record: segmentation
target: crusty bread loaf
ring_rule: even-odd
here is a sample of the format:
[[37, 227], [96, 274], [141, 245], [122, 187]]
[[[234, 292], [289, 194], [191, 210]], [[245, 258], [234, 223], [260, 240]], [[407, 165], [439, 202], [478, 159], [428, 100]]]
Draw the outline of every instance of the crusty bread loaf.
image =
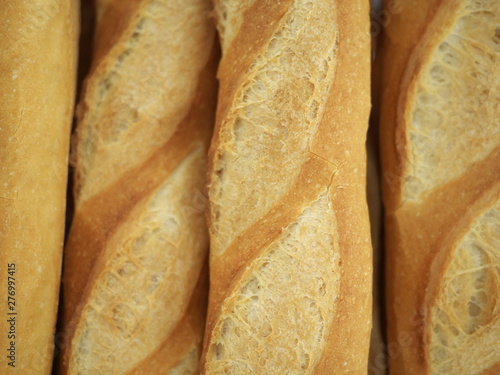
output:
[[60, 372], [66, 374], [195, 374], [198, 367], [206, 308], [207, 274], [201, 271], [207, 255], [208, 237], [204, 215], [205, 201], [203, 193], [206, 169], [206, 155], [212, 131], [216, 96], [215, 70], [217, 61], [215, 30], [209, 17], [211, 3], [207, 0], [149, 0], [129, 2], [113, 0], [97, 2], [97, 20], [93, 66], [86, 82], [82, 101], [79, 105], [75, 160], [75, 213], [66, 249], [63, 282], [63, 328], [65, 335]]
[[0, 285], [1, 295], [0, 314], [2, 321], [0, 374], [50, 374], [52, 366], [54, 333], [58, 303], [64, 228], [69, 138], [73, 111], [76, 74], [78, 19], [78, 2], [72, 0], [52, 1], [18, 1], [0, 0], [0, 271]]
[[209, 156], [209, 224], [211, 241], [209, 310], [201, 370], [202, 374], [366, 374], [369, 336], [371, 325], [371, 257], [366, 198], [366, 160], [365, 143], [369, 109], [370, 43], [368, 29], [368, 1], [262, 0], [216, 0], [216, 18], [221, 37], [223, 56], [218, 74], [220, 85], [216, 129]]
[[496, 0], [452, 0], [417, 2], [407, 0], [402, 3], [403, 12], [389, 24], [385, 41], [381, 133], [387, 249], [387, 299], [389, 340], [394, 346], [391, 356], [391, 374], [497, 374], [500, 370], [500, 252], [500, 23], [500, 2]]

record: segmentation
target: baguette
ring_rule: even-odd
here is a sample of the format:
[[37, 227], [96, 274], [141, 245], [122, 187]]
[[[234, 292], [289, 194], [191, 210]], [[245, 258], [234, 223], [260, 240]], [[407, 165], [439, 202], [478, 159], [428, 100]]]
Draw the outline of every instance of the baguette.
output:
[[64, 231], [69, 143], [75, 92], [78, 25], [78, 2], [72, 0], [54, 1], [16, 1], [0, 0], [0, 200], [0, 276], [2, 332], [0, 338], [2, 353], [0, 374], [51, 374], [54, 333], [58, 303]]
[[203, 270], [208, 248], [208, 235], [204, 216], [205, 200], [203, 193], [206, 170], [206, 155], [212, 131], [216, 96], [215, 72], [217, 57], [214, 28], [209, 18], [210, 2], [203, 0], [159, 0], [127, 2], [113, 0], [96, 2], [97, 17], [93, 63], [78, 110], [75, 159], [75, 213], [67, 245], [63, 281], [63, 355], [59, 362], [59, 372], [65, 374], [195, 374], [198, 368], [206, 309], [207, 275]]
[[241, 1], [221, 0], [215, 2], [216, 18], [222, 45], [222, 59], [218, 73], [220, 84], [216, 128], [209, 155], [209, 230], [211, 239], [209, 308], [201, 370], [201, 374], [366, 374], [371, 323], [371, 257], [366, 198], [366, 159], [365, 144], [369, 110], [370, 43], [368, 29], [368, 1]]
[[385, 69], [383, 76], [381, 151], [384, 179], [384, 201], [386, 210], [388, 335], [390, 343], [396, 346], [391, 359], [391, 374], [498, 374], [500, 370], [500, 352], [498, 348], [500, 337], [500, 229], [500, 108], [498, 104], [500, 99], [500, 2], [496, 0], [442, 0], [416, 3], [408, 0], [403, 2], [403, 12], [388, 26], [384, 49]]

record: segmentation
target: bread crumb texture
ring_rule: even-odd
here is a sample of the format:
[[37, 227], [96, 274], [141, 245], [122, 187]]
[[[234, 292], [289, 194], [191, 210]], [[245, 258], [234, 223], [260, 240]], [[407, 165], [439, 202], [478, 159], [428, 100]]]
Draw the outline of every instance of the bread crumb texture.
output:
[[473, 163], [483, 160], [500, 142], [500, 0], [468, 0], [461, 3], [455, 21], [444, 39], [437, 43], [434, 51], [422, 65], [414, 86], [409, 93], [410, 102], [405, 111], [408, 127], [406, 144], [407, 162], [402, 189], [404, 200], [420, 201], [425, 193], [445, 183], [461, 176]]
[[79, 141], [77, 151], [78, 169], [81, 185], [77, 185], [77, 205], [104, 189], [134, 166], [143, 161], [170, 138], [191, 107], [197, 84], [197, 76], [208, 60], [210, 49], [206, 47], [207, 35], [212, 35], [211, 24], [207, 20], [209, 1], [191, 0], [151, 0], [143, 1], [127, 28], [107, 55], [96, 68], [87, 84], [83, 116], [77, 130]]
[[[239, 80], [244, 83], [237, 88], [228, 112], [220, 126], [220, 141], [213, 160], [213, 175], [209, 191], [211, 202], [212, 241], [211, 250], [214, 255], [221, 255], [233, 239], [266, 213], [288, 191], [298, 175], [307, 156], [323, 115], [325, 105], [335, 74], [338, 37], [335, 2], [297, 0], [292, 2], [268, 41], [256, 54], [247, 70]], [[224, 13], [237, 6], [235, 1], [223, 1], [218, 12]], [[223, 29], [234, 28], [237, 21], [222, 21]], [[230, 31], [226, 30], [224, 38], [231, 37]], [[242, 16], [240, 9], [236, 14], [236, 19]]]
[[[202, 213], [194, 215], [184, 209], [191, 204], [184, 193], [198, 187], [203, 178], [203, 170], [199, 167], [205, 159], [204, 150], [201, 146], [180, 164], [161, 186], [137, 205], [120, 228], [110, 240], [101, 259], [102, 263], [96, 265], [91, 292], [84, 307], [72, 341], [73, 353], [70, 362], [70, 374], [121, 374], [131, 370], [141, 360], [149, 355], [167, 339], [178, 322], [186, 312], [190, 298], [200, 272], [207, 236]], [[185, 358], [186, 363], [181, 364], [177, 373], [183, 374], [180, 368], [188, 368], [193, 362]]]
[[339, 285], [339, 256], [336, 232], [337, 224], [327, 191], [320, 198], [304, 211], [297, 220], [284, 229], [283, 233], [248, 266], [230, 295], [224, 302], [219, 320], [214, 328], [207, 354], [206, 374], [248, 375], [255, 374], [281, 375], [286, 374], [312, 374], [322, 355], [332, 322]]
[[500, 251], [500, 202], [496, 202], [473, 223], [469, 231], [460, 241], [453, 251], [451, 260], [444, 274], [435, 304], [430, 313], [432, 331], [430, 335], [429, 355], [431, 360], [430, 373], [434, 375], [451, 374], [480, 374], [500, 361]]

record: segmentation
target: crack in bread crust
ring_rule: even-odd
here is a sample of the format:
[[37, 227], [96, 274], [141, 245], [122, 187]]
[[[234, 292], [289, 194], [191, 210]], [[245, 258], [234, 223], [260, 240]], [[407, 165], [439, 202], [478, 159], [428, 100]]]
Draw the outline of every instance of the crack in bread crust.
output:
[[[224, 33], [223, 40], [223, 54], [219, 70], [220, 88], [215, 133], [209, 155], [209, 185], [211, 254], [210, 258], [211, 280], [207, 326], [201, 363], [201, 374], [328, 374], [366, 371], [369, 318], [369, 255], [364, 200], [365, 166], [364, 141], [368, 111], [369, 52], [367, 3], [363, 1], [257, 0], [248, 8], [237, 10], [235, 17], [243, 17], [239, 26], [231, 31], [219, 26]], [[216, 8], [233, 0], [215, 2]], [[227, 22], [231, 22], [232, 14], [227, 14]]]
[[[334, 3], [314, 2], [310, 0], [296, 0], [291, 5], [263, 50], [256, 56], [245, 75], [245, 84], [238, 88], [229, 112], [221, 125], [221, 143], [214, 158], [213, 175], [209, 190], [211, 202], [212, 252], [219, 255], [225, 251], [235, 237], [242, 232], [254, 221], [268, 212], [272, 205], [290, 188], [300, 171], [301, 166], [307, 157], [311, 143], [315, 136], [323, 114], [326, 98], [330, 92], [335, 73], [338, 36]], [[312, 48], [319, 53], [309, 53]]]

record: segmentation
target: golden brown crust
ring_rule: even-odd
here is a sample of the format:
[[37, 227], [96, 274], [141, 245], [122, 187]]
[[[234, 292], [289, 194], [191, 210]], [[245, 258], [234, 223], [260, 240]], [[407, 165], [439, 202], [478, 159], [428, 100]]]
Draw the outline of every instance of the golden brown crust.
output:
[[365, 146], [368, 116], [370, 105], [370, 55], [370, 41], [368, 27], [368, 4], [361, 1], [339, 1], [339, 19], [340, 38], [338, 68], [331, 98], [327, 108], [325, 126], [328, 122], [333, 123], [333, 129], [327, 126], [321, 137], [316, 137], [316, 143], [326, 155], [332, 155], [339, 170], [333, 181], [336, 187], [332, 199], [338, 217], [341, 255], [341, 282], [339, 308], [322, 362], [318, 368], [317, 374], [363, 374], [367, 372], [369, 337], [371, 328], [372, 290], [372, 258], [366, 197], [366, 155]]
[[[0, 263], [2, 271], [0, 285], [4, 295], [1, 309], [4, 331], [0, 337], [2, 352], [1, 373], [38, 374], [50, 374], [52, 368], [54, 331], [58, 304], [65, 212], [69, 139], [73, 110], [76, 79], [77, 41], [79, 28], [78, 3], [72, 0], [35, 2], [31, 1], [16, 2], [0, 0], [0, 34], [2, 38], [0, 53]], [[10, 317], [15, 324], [11, 326], [6, 322]]]
[[[365, 144], [369, 105], [369, 65], [368, 8], [365, 2], [249, 1], [243, 3], [224, 1], [216, 2], [217, 25], [222, 34], [223, 58], [219, 69], [220, 89], [216, 128], [209, 159], [209, 192], [211, 208], [208, 216], [212, 243], [209, 309], [201, 371], [205, 374], [284, 373], [280, 370], [296, 373], [321, 374], [366, 373], [369, 334], [371, 326], [371, 259], [365, 186], [366, 159]], [[286, 170], [284, 178], [273, 176], [274, 166]], [[316, 89], [311, 91], [302, 79], [307, 74]], [[239, 176], [239, 161], [242, 168], [251, 168], [241, 180]], [[306, 142], [303, 155], [294, 155], [292, 151], [302, 152], [301, 142]], [[288, 156], [295, 161], [288, 164], [281, 161]], [[280, 134], [280, 122], [289, 130]], [[301, 51], [309, 47], [310, 59]], [[310, 124], [299, 130], [297, 123]], [[276, 70], [282, 78], [271, 78]], [[324, 282], [318, 284], [310, 272]], [[266, 137], [267, 131], [274, 132], [272, 137]], [[302, 136], [296, 141], [294, 131]]]
[[[489, 278], [461, 268], [473, 263], [480, 269], [490, 269], [489, 258], [481, 258], [483, 251], [488, 252], [489, 241], [495, 241], [499, 234], [492, 230], [478, 235], [474, 229], [486, 210], [492, 217], [499, 198], [497, 192], [500, 160], [499, 133], [496, 129], [498, 87], [491, 78], [497, 73], [499, 49], [494, 37], [500, 10], [496, 1], [446, 1], [419, 2], [405, 1], [400, 14], [387, 27], [383, 53], [385, 63], [382, 82], [381, 147], [383, 190], [386, 211], [387, 287], [388, 341], [398, 348], [390, 356], [392, 374], [418, 374], [479, 373], [496, 361], [494, 357], [479, 353], [489, 346], [486, 339], [497, 329], [494, 320], [482, 319], [478, 328], [471, 329], [485, 314], [476, 315], [475, 304], [494, 315], [499, 313], [487, 303], [497, 299], [498, 283], [486, 283], [485, 299], [472, 286], [476, 277]], [[478, 247], [468, 247], [461, 243], [464, 239]], [[481, 227], [488, 228], [482, 221]]]
[[215, 72], [218, 55], [214, 29], [209, 20], [210, 4], [203, 0], [190, 0], [189, 5], [184, 1], [143, 1], [139, 2], [101, 1], [97, 7], [96, 47], [92, 70], [87, 80], [79, 109], [76, 142], [75, 194], [76, 210], [67, 244], [63, 284], [63, 327], [66, 337], [63, 355], [59, 363], [61, 373], [84, 373], [97, 370], [102, 373], [131, 374], [185, 371], [195, 374], [200, 351], [205, 305], [206, 274], [202, 272], [208, 244], [204, 215], [205, 201], [203, 191], [207, 150], [212, 128], [216, 89]]

